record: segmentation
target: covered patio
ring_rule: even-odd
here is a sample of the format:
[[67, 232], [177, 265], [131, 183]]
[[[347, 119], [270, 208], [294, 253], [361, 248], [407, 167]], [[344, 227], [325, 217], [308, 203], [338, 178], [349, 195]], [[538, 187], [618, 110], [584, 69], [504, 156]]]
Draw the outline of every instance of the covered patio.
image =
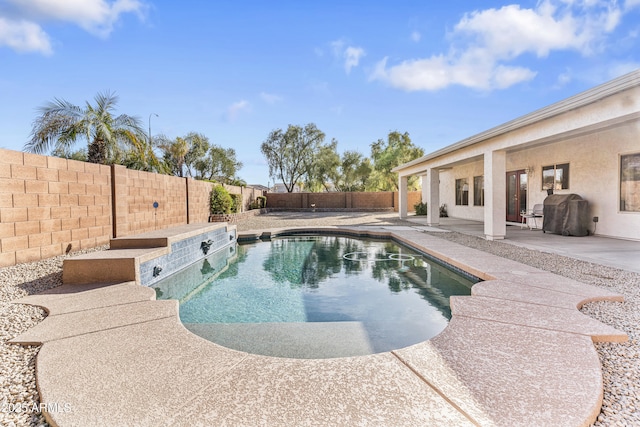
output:
[[446, 204], [448, 216], [483, 223], [482, 235], [488, 240], [503, 240], [507, 235], [508, 224], [520, 224], [523, 212], [531, 211], [536, 204], [543, 204], [548, 194], [578, 195], [589, 203], [585, 218], [590, 232], [602, 236], [640, 240], [640, 203], [636, 200], [640, 181], [640, 145], [640, 69], [631, 73], [559, 102], [460, 141], [395, 168], [399, 181], [399, 216], [404, 219], [408, 216], [407, 178], [420, 175], [422, 182], [422, 201], [428, 204], [426, 225], [435, 226], [440, 224], [440, 209]]

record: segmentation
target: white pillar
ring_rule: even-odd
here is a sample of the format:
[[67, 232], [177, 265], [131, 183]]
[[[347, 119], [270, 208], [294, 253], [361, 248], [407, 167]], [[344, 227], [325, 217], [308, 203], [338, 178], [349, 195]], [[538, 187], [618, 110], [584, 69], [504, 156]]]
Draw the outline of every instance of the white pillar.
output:
[[407, 176], [399, 176], [399, 189], [398, 202], [399, 206], [398, 209], [400, 218], [406, 218], [408, 215], [408, 210], [407, 206], [408, 198], [408, 180]]
[[439, 211], [440, 202], [439, 195], [439, 170], [433, 168], [428, 170], [427, 174], [424, 176], [422, 194], [423, 200], [428, 203], [428, 207], [427, 225], [433, 226], [437, 226], [439, 223], [440, 212]]
[[484, 233], [487, 240], [497, 240], [504, 239], [506, 232], [506, 151], [492, 151], [484, 153], [484, 179], [485, 195], [484, 218]]

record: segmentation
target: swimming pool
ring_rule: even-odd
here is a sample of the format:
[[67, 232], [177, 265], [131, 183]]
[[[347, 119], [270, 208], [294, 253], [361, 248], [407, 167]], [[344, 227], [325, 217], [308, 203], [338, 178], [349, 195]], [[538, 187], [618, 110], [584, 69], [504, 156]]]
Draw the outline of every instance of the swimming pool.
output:
[[478, 280], [454, 271], [418, 252], [389, 240], [357, 239], [351, 237], [330, 235], [276, 237], [270, 241], [233, 245], [154, 285], [158, 298], [174, 298], [180, 300], [180, 317], [183, 324], [194, 333], [224, 346], [258, 354], [286, 357], [317, 358], [362, 355], [397, 349], [429, 339], [444, 330], [450, 318], [449, 295], [469, 295], [471, 287]]

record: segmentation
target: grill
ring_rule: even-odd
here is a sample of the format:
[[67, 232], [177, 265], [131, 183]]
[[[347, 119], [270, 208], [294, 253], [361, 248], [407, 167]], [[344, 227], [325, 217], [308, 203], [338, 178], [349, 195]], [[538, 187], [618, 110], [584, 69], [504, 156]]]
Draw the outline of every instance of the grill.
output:
[[552, 194], [545, 198], [543, 210], [544, 215], [543, 222], [543, 232], [547, 232], [569, 236], [586, 236], [590, 233], [588, 229], [589, 223], [589, 211], [588, 202], [580, 196], [576, 194]]

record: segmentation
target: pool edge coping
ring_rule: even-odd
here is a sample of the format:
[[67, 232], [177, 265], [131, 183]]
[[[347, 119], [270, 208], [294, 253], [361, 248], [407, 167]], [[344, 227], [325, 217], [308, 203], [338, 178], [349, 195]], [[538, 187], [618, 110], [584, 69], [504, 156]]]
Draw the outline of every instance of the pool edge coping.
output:
[[[477, 270], [484, 276], [478, 276], [485, 280], [485, 284], [493, 280], [514, 283], [514, 276], [513, 272], [520, 272], [531, 273], [520, 276], [515, 274], [515, 279], [523, 278], [523, 281], [531, 281], [532, 277], [538, 274], [546, 280], [550, 278], [557, 277], [560, 283], [570, 284], [575, 288], [581, 288], [582, 292], [578, 297], [585, 297], [579, 301], [585, 302], [602, 299], [618, 301], [622, 301], [622, 296], [606, 291], [605, 289], [597, 288], [564, 278], [512, 261], [477, 250], [469, 248], [440, 239], [434, 236], [429, 236], [417, 229], [411, 231], [405, 230], [381, 230], [372, 228], [352, 227], [297, 227], [275, 228], [269, 230], [269, 235], [279, 235], [287, 232], [318, 231], [322, 232], [331, 231], [339, 235], [341, 230], [346, 233], [353, 233], [360, 236], [394, 238], [403, 243], [410, 242], [410, 246], [436, 257], [443, 259], [446, 263], [452, 261], [460, 266]], [[589, 408], [583, 408], [584, 414], [582, 422], [575, 425], [585, 425], [595, 420], [599, 412], [602, 400], [602, 387], [600, 383], [598, 396], [592, 396], [590, 400]], [[498, 266], [490, 273], [480, 271], [475, 267], [469, 265], [469, 260], [465, 263], [464, 257], [470, 254], [475, 254], [477, 258], [484, 260], [490, 260], [497, 261]], [[18, 303], [24, 303], [43, 306], [47, 306], [46, 296], [33, 295], [13, 302]], [[67, 425], [61, 418], [62, 424], [57, 423], [60, 414], [51, 413], [51, 414], [46, 413], [47, 419], [51, 418], [52, 425]], [[433, 238], [439, 240], [441, 244], [436, 249], [432, 248], [426, 248], [423, 242], [434, 242]], [[402, 353], [405, 348], [381, 354], [389, 354], [399, 359], [401, 362], [407, 364], [397, 355]], [[428, 343], [444, 334], [448, 327], [438, 336], [431, 340], [406, 348], [408, 349]], [[252, 232], [238, 232], [238, 239], [247, 234], [253, 235], [258, 232], [250, 231]], [[46, 397], [50, 392], [40, 389], [40, 380], [38, 380], [39, 390], [42, 396]], [[608, 337], [614, 341], [622, 341], [622, 335]], [[249, 356], [269, 359], [269, 356], [259, 356], [251, 355]], [[13, 342], [19, 342], [22, 336], [14, 338]], [[203, 339], [202, 345], [213, 344]], [[513, 323], [520, 327], [531, 327], [526, 325]], [[598, 360], [598, 375], [600, 375], [601, 368]], [[477, 320], [481, 322], [492, 321], [486, 319]], [[591, 348], [592, 354], [596, 354], [592, 344]], [[181, 324], [176, 312], [176, 321]], [[187, 334], [192, 334], [187, 329], [183, 327]], [[437, 387], [434, 387], [427, 382], [426, 383], [437, 391]], [[607, 336], [599, 338], [602, 340], [607, 340]], [[365, 358], [371, 356], [356, 356], [359, 358]], [[456, 255], [456, 250], [464, 255]], [[568, 294], [576, 296], [574, 292], [568, 292]], [[520, 283], [520, 285], [528, 286], [527, 283]], [[46, 320], [39, 325], [43, 325], [48, 321]], [[39, 329], [37, 325], [33, 330]], [[588, 337], [588, 332], [583, 335]], [[564, 334], [568, 332], [564, 331], [560, 332]], [[24, 341], [33, 343], [33, 339], [30, 341]], [[538, 325], [533, 329], [540, 328]], [[459, 315], [453, 313], [454, 317]], [[500, 271], [502, 269], [506, 270], [504, 272]], [[44, 346], [48, 345], [45, 341]], [[419, 375], [415, 371], [414, 374]], [[25, 334], [28, 335], [29, 331]]]

